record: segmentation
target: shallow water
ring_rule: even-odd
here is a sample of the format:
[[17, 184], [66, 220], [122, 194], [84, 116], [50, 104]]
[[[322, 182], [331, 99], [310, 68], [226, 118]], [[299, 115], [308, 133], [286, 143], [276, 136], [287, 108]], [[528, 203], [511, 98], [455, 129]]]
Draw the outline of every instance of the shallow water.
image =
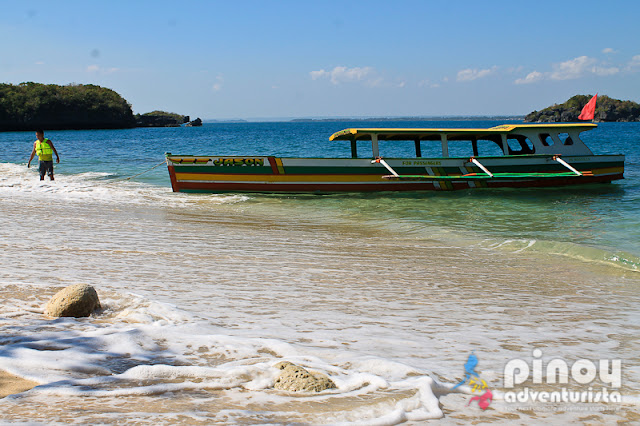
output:
[[[58, 132], [62, 159], [55, 182], [42, 182], [16, 157], [0, 166], [0, 368], [42, 384], [28, 392], [0, 400], [3, 421], [166, 424], [257, 423], [340, 423], [385, 424], [435, 422], [556, 423], [639, 421], [640, 345], [635, 337], [640, 329], [637, 156], [631, 155], [624, 182], [578, 190], [482, 191], [439, 194], [296, 196], [172, 194], [163, 167], [132, 181], [117, 180], [155, 165], [149, 145], [132, 152], [131, 145], [97, 165], [63, 142], [91, 132]], [[622, 360], [622, 403], [525, 404], [506, 401], [503, 372], [510, 359], [531, 360], [534, 348], [542, 349], [544, 363], [559, 357], [570, 365], [578, 359]], [[59, 289], [83, 281], [97, 288], [105, 311], [90, 318], [48, 320], [42, 315], [44, 303]], [[277, 362], [287, 360], [329, 375], [338, 388], [318, 395], [292, 395], [273, 390]], [[468, 384], [451, 390], [465, 375], [464, 365], [473, 350], [479, 361], [476, 370], [495, 394], [489, 409], [483, 411], [471, 398], [478, 395]], [[97, 132], [98, 138], [124, 144], [142, 130]], [[180, 129], [144, 130], [149, 138], [170, 146]], [[564, 387], [574, 390], [599, 389], [607, 383], [578, 384], [574, 380]], [[525, 384], [539, 391], [560, 390], [560, 384]], [[270, 124], [275, 132], [303, 134], [287, 125]], [[9, 144], [9, 137], [28, 134], [0, 134], [0, 141]], [[236, 141], [247, 132], [226, 135]], [[139, 159], [126, 164], [126, 155]]]

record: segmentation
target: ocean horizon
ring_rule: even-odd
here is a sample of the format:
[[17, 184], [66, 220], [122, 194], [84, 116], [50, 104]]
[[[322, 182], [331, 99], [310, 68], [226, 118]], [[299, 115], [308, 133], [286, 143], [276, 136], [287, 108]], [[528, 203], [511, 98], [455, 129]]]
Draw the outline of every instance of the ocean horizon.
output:
[[260, 117], [238, 118], [216, 119], [211, 118], [203, 119], [203, 123], [240, 123], [245, 122], [249, 123], [256, 122], [269, 122], [273, 123], [286, 122], [362, 122], [375, 121], [379, 122], [398, 121], [410, 121], [414, 122], [427, 121], [469, 121], [504, 120], [512, 121], [517, 120], [523, 121], [525, 114], [506, 115], [498, 114], [500, 115], [453, 115], [431, 116], [307, 116], [299, 117], [295, 116], [289, 117]]

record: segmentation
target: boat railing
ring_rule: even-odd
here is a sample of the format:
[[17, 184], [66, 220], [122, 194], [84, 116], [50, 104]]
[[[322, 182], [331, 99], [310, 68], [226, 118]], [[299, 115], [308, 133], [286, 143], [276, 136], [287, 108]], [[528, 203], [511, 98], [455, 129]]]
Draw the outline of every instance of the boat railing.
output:
[[381, 176], [382, 178], [392, 180], [459, 180], [464, 181], [468, 180], [489, 179], [524, 179], [537, 178], [541, 179], [554, 178], [565, 178], [572, 177], [593, 176], [593, 171], [579, 171], [561, 158], [559, 154], [553, 155], [537, 155], [537, 157], [548, 157], [552, 160], [557, 162], [569, 170], [568, 172], [519, 172], [493, 173], [479, 161], [474, 157], [470, 157], [462, 161], [462, 168], [471, 163], [478, 167], [482, 172], [475, 172], [463, 174], [445, 175], [401, 175], [394, 170], [382, 157], [377, 157], [370, 162], [380, 164], [393, 174]]

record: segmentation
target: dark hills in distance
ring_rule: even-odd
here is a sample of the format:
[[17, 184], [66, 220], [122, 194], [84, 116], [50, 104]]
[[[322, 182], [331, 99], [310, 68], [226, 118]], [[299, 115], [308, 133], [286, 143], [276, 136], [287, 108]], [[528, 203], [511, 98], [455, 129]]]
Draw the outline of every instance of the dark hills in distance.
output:
[[[571, 98], [562, 104], [555, 104], [539, 111], [533, 111], [525, 116], [525, 122], [577, 122], [582, 109], [592, 97], [592, 95], [576, 95]], [[605, 95], [597, 97], [594, 119], [595, 122], [635, 122], [640, 121], [640, 104], [627, 100], [625, 101], [611, 98]]]

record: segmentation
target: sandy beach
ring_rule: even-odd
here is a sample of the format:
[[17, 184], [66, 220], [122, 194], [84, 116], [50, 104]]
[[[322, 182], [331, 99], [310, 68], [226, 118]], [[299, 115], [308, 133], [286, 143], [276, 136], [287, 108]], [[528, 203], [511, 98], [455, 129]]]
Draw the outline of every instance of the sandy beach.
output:
[[7, 372], [0, 369], [0, 399], [10, 395], [22, 392], [29, 390], [38, 385], [38, 383], [18, 377]]

